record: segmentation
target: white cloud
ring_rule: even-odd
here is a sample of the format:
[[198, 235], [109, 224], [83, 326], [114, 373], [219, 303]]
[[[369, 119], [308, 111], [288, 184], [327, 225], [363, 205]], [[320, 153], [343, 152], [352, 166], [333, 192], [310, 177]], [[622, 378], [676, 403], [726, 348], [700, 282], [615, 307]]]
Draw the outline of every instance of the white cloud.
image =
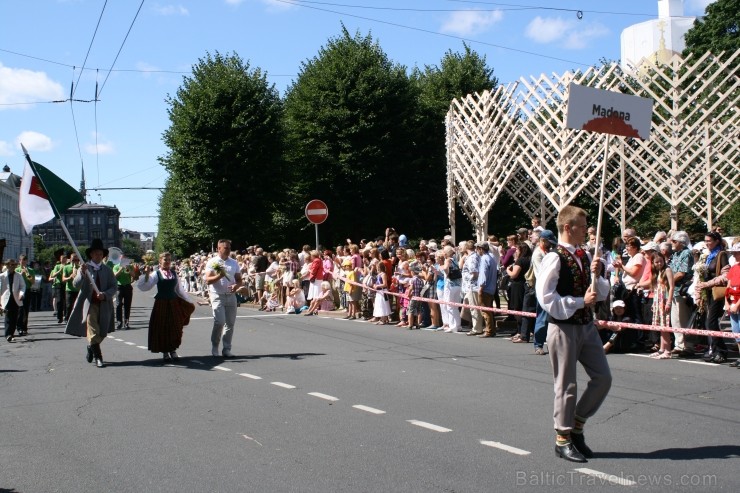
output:
[[142, 72], [142, 75], [146, 78], [150, 77], [153, 72], [157, 72], [162, 69], [160, 67], [150, 64], [146, 62], [136, 62], [136, 69]]
[[11, 144], [5, 141], [0, 141], [0, 156], [12, 156], [15, 154], [12, 149]]
[[97, 134], [97, 149], [95, 140], [96, 136], [96, 132], [92, 132], [92, 137], [93, 141], [85, 144], [84, 147], [85, 151], [89, 154], [95, 155], [96, 154], [111, 154], [115, 152], [115, 149], [113, 143], [102, 138], [102, 134]]
[[442, 32], [464, 36], [476, 34], [484, 31], [492, 25], [503, 20], [503, 12], [499, 10], [490, 12], [471, 10], [467, 11], [459, 11], [452, 13], [441, 27]]
[[538, 43], [544, 44], [552, 42], [563, 38], [568, 30], [572, 29], [577, 21], [573, 20], [567, 20], [560, 18], [543, 18], [537, 15], [528, 25], [525, 32], [527, 37]]
[[603, 25], [595, 22], [594, 24], [587, 26], [582, 29], [578, 29], [568, 33], [564, 41], [564, 48], [576, 50], [586, 48], [591, 40], [609, 35], [609, 29]]
[[163, 5], [155, 4], [153, 8], [156, 13], [167, 16], [172, 15], [181, 15], [185, 16], [189, 15], [188, 9], [180, 4], [176, 5], [168, 4], [170, 5]]
[[16, 137], [15, 143], [19, 149], [21, 143], [30, 151], [50, 151], [54, 146], [51, 138], [43, 134], [33, 131], [24, 131]]
[[525, 35], [530, 39], [537, 43], [546, 44], [558, 42], [565, 49], [577, 50], [587, 47], [590, 41], [596, 38], [603, 37], [609, 34], [609, 29], [600, 23], [584, 23], [583, 21], [564, 19], [559, 17], [553, 18], [545, 18], [538, 16], [531, 21], [527, 26], [525, 30]]
[[14, 104], [10, 106], [0, 106], [0, 109], [22, 108], [29, 108], [31, 105], [15, 105], [15, 103], [32, 103], [38, 101], [46, 101], [64, 99], [64, 91], [60, 84], [52, 80], [43, 72], [37, 72], [25, 69], [21, 69], [3, 66], [0, 62], [0, 104]]

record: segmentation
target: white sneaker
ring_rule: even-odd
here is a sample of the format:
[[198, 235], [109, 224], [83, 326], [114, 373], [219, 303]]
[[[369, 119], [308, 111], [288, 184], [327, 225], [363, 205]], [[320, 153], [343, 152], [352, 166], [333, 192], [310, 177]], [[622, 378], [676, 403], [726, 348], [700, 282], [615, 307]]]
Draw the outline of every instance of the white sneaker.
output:
[[212, 356], [215, 357], [219, 357], [219, 355], [218, 346], [212, 346]]
[[232, 358], [233, 356], [233, 355], [229, 349], [223, 349], [222, 354], [224, 358]]

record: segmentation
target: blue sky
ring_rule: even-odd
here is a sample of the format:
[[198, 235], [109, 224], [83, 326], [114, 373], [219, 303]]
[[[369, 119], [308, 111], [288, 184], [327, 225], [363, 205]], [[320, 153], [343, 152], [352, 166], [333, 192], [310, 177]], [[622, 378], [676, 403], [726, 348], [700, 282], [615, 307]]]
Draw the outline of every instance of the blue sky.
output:
[[[21, 175], [24, 161], [18, 142], [24, 142], [34, 160], [43, 164], [75, 187], [79, 187], [83, 163], [88, 187], [162, 187], [167, 174], [156, 159], [167, 152], [160, 136], [169, 125], [165, 97], [174, 95], [191, 66], [208, 52], [235, 53], [268, 73], [268, 79], [282, 94], [299, 73], [301, 63], [316, 56], [328, 39], [341, 33], [341, 22], [352, 32], [371, 33], [391, 59], [410, 68], [437, 64], [447, 50], [461, 51], [464, 39], [486, 59], [502, 83], [524, 77], [564, 72], [598, 63], [600, 58], [619, 59], [620, 33], [627, 26], [657, 17], [657, 0], [624, 0], [617, 2], [586, 0], [509, 0], [505, 2], [454, 0], [182, 0], [174, 2], [129, 0], [7, 0], [0, 3], [0, 163], [9, 165], [14, 173]], [[158, 191], [102, 191], [89, 193], [88, 201], [117, 206], [121, 212], [121, 227], [142, 231], [156, 231]], [[710, 0], [685, 0], [685, 15], [701, 15]], [[68, 98], [74, 81], [74, 99], [93, 100], [98, 83], [99, 102], [49, 103]]]

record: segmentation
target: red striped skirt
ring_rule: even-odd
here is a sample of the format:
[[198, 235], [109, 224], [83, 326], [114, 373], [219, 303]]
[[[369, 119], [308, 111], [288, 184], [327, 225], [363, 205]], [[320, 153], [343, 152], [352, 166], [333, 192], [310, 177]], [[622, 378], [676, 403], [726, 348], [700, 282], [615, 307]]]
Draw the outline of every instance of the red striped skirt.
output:
[[150, 351], [155, 353], [170, 352], [175, 351], [181, 345], [183, 332], [183, 327], [189, 323], [190, 317], [194, 310], [194, 305], [178, 297], [174, 299], [156, 299], [151, 314], [149, 323], [148, 346]]

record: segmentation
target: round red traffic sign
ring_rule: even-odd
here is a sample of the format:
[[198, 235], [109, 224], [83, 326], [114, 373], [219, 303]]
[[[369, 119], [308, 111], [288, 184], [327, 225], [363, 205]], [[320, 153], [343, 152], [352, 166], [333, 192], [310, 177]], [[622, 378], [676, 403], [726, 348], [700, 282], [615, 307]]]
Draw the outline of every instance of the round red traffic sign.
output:
[[324, 202], [320, 200], [315, 199], [310, 201], [306, 206], [305, 211], [306, 218], [313, 224], [322, 224], [328, 217], [328, 208]]

